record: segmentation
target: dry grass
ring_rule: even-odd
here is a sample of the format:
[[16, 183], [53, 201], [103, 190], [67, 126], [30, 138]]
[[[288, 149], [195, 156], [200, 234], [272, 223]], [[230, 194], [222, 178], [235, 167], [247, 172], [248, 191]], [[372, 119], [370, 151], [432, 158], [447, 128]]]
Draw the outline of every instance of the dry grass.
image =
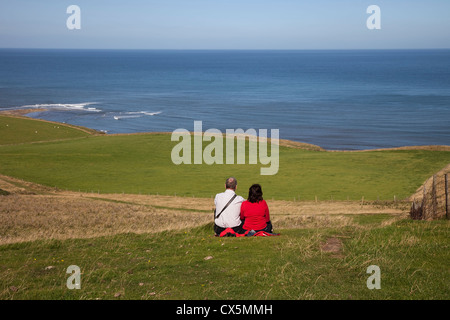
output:
[[54, 189], [30, 182], [2, 175], [0, 175], [0, 188], [9, 192], [13, 194], [46, 194], [51, 193], [55, 191]]
[[210, 221], [211, 216], [204, 213], [157, 209], [146, 206], [107, 202], [101, 202], [81, 197], [30, 195], [13, 195], [0, 197], [0, 244], [47, 239], [89, 238], [130, 232], [137, 233], [146, 233], [177, 229], [188, 228], [204, 224]]
[[[403, 214], [409, 210], [409, 205], [403, 205], [399, 202], [396, 206], [374, 202], [346, 201], [297, 201], [271, 200], [267, 199], [272, 218], [279, 218], [287, 216], [312, 215], [310, 216], [325, 215], [364, 214], [375, 214], [379, 213], [396, 214]], [[185, 209], [208, 211], [212, 213], [214, 206], [214, 202], [212, 198], [197, 198], [168, 196], [148, 195], [116, 194], [105, 194], [89, 193], [84, 195], [94, 198], [107, 199], [145, 205]], [[69, 193], [73, 195], [77, 195], [80, 193]], [[63, 194], [70, 194], [65, 192]]]
[[[445, 192], [445, 174], [450, 175], [450, 164], [449, 164], [434, 175], [435, 179], [436, 202], [433, 204], [432, 194], [433, 186], [433, 176], [426, 180], [422, 186], [418, 188], [414, 194], [410, 196], [408, 200], [412, 202], [421, 203], [423, 199], [424, 195], [424, 189], [425, 187], [426, 199], [425, 208], [426, 210], [425, 219], [432, 219], [444, 217], [446, 213], [445, 203], [446, 205]], [[435, 204], [435, 208], [431, 207]], [[430, 214], [433, 210], [434, 213]]]
[[357, 226], [352, 218], [347, 216], [337, 215], [322, 215], [318, 216], [306, 215], [299, 215], [297, 216], [292, 216], [276, 218], [273, 223], [276, 227], [281, 228], [303, 229], [318, 228], [343, 227], [350, 226]]
[[[89, 238], [124, 233], [143, 233], [160, 232], [166, 230], [177, 230], [199, 226], [212, 222], [213, 199], [150, 195], [82, 193], [57, 190], [10, 177], [0, 176], [0, 188], [12, 194], [8, 196], [0, 196], [0, 244], [47, 239]], [[305, 228], [357, 226], [349, 215], [354, 214], [373, 214], [382, 213], [403, 216], [407, 213], [408, 207], [381, 206], [376, 204], [351, 201], [326, 201], [318, 202], [268, 201], [273, 224], [276, 229], [291, 228]]]
[[[445, 191], [444, 185], [445, 187], [444, 176], [446, 174], [450, 174], [450, 164], [448, 164], [448, 165], [438, 172], [435, 175], [437, 179], [437, 193], [439, 197], [443, 197], [445, 193], [444, 189]], [[410, 202], [411, 201], [421, 201], [423, 197], [423, 191], [424, 185], [427, 191], [432, 190], [432, 177], [429, 177], [424, 183], [423, 185], [418, 188], [414, 194], [409, 197]]]
[[[45, 238], [51, 239], [86, 238], [132, 232], [137, 233], [148, 233], [169, 230], [189, 228], [206, 224], [212, 221], [212, 215], [209, 211], [212, 207], [212, 201], [207, 199], [160, 196], [126, 195], [103, 195], [59, 192], [51, 195], [38, 195], [16, 194], [0, 197], [0, 244], [28, 241]], [[397, 209], [378, 209], [373, 206], [362, 206], [358, 203], [351, 202], [313, 203], [275, 201], [270, 204], [273, 224], [277, 229], [290, 228], [306, 228], [355, 226], [352, 218], [342, 214], [374, 213], [385, 213], [389, 211], [398, 215], [405, 214]]]

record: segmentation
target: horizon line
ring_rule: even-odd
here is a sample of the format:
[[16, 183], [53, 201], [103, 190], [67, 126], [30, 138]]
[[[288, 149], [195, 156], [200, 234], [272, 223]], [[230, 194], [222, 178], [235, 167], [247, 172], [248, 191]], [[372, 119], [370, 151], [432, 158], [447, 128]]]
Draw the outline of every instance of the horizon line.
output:
[[252, 49], [222, 48], [211, 49], [211, 48], [142, 48], [61, 48], [49, 47], [45, 48], [27, 47], [0, 47], [0, 50], [93, 50], [136, 51], [389, 51], [387, 50], [395, 51], [418, 50], [450, 50], [450, 47], [446, 48], [339, 48], [326, 48], [318, 49], [320, 48], [298, 49], [275, 49], [271, 48], [261, 49]]

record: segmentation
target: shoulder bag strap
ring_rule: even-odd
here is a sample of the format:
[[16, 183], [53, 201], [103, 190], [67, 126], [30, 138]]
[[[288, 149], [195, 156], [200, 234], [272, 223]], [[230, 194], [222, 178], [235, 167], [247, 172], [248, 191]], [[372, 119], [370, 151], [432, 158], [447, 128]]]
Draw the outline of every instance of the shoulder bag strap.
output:
[[223, 208], [217, 216], [215, 216], [215, 219], [218, 219], [223, 212], [231, 203], [236, 197], [237, 196], [235, 193], [234, 195], [229, 201]]

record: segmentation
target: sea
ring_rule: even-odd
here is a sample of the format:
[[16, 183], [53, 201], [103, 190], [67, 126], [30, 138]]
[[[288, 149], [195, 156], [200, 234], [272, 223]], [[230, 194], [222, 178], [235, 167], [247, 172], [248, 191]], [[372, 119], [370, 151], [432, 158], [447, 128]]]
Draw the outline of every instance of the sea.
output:
[[307, 50], [301, 51], [251, 50], [95, 50], [24, 49], [0, 49], [0, 110], [21, 109], [44, 109], [48, 111], [29, 113], [31, 117], [84, 126], [108, 133], [169, 132], [179, 129], [194, 130], [194, 121], [202, 121], [203, 130], [215, 128], [225, 133], [226, 129], [279, 129], [280, 138], [309, 143], [333, 150], [355, 150], [424, 145], [450, 145], [450, 50]]

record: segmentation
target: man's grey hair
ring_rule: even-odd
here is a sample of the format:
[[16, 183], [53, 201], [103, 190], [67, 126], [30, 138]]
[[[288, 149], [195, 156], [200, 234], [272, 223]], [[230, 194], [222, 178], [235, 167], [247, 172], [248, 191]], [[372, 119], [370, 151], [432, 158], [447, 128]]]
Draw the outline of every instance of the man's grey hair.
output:
[[231, 189], [235, 190], [237, 185], [237, 180], [233, 177], [229, 177], [226, 181], [226, 187], [227, 189]]

